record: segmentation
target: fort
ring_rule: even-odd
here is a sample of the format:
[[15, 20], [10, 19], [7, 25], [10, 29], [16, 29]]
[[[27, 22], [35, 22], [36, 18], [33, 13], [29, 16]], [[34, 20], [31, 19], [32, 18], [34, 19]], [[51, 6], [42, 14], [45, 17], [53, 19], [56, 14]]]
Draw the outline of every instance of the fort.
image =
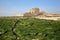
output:
[[31, 9], [23, 15], [26, 16], [41, 16], [52, 17], [60, 17], [60, 14], [46, 14], [46, 12], [44, 11], [40, 11], [40, 9], [38, 8], [33, 8]]
[[44, 11], [42, 11], [38, 8], [33, 8], [31, 9], [23, 15], [29, 17], [33, 17], [43, 19], [50, 19], [48, 20], [53, 19], [51, 20], [55, 19], [54, 20], [60, 19], [60, 14], [48, 14]]

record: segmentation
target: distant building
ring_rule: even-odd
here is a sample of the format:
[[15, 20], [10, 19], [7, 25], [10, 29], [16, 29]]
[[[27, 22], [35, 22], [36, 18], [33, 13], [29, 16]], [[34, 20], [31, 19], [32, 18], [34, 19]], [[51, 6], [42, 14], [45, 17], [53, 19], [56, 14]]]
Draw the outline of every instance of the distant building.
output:
[[32, 14], [38, 14], [40, 10], [38, 9], [40, 8], [33, 8], [28, 11]]
[[31, 17], [33, 15], [31, 13], [27, 12], [23, 15], [26, 17]]
[[24, 16], [36, 16], [40, 14], [40, 12], [39, 8], [33, 8], [29, 10], [29, 12], [24, 14]]
[[31, 17], [40, 16], [51, 17], [60, 17], [60, 14], [46, 14], [46, 12], [44, 11], [40, 11], [40, 9], [38, 8], [33, 8], [28, 11], [30, 12], [27, 12], [23, 15], [26, 16]]

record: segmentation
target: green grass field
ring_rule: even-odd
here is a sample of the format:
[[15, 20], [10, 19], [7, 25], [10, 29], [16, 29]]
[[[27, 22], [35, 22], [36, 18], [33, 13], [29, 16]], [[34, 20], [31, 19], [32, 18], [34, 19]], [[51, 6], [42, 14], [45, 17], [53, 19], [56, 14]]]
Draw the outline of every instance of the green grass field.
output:
[[59, 21], [47, 20], [40, 19], [32, 18], [26, 18], [28, 17], [24, 18], [15, 18], [15, 19], [11, 17], [9, 18], [2, 18], [4, 17], [0, 18], [0, 40], [34, 40], [32, 39], [37, 40], [60, 40], [60, 21], [58, 20]]

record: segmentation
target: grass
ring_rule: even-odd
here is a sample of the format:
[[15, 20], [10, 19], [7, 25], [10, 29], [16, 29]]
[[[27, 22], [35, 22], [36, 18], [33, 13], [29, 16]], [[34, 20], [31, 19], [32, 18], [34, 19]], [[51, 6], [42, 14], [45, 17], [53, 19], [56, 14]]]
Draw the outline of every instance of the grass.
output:
[[26, 18], [28, 17], [24, 18], [26, 17], [22, 18], [17, 18], [19, 19], [15, 18], [15, 19], [11, 17], [9, 18], [11, 19], [7, 18], [1, 18], [0, 21], [0, 40], [33, 40], [31, 39], [40, 40], [60, 40], [60, 21], [58, 20], [59, 21], [47, 20], [40, 19], [32, 18]]

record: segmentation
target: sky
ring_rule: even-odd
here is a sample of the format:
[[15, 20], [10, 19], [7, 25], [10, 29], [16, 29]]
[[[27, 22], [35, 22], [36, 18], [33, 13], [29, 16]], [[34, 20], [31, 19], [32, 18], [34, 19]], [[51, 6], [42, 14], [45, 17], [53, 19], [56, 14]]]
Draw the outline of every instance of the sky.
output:
[[53, 14], [51, 13], [59, 14], [60, 12], [60, 0], [0, 0], [0, 16], [15, 16], [17, 14], [23, 14], [29, 10], [29, 9], [37, 7], [38, 8], [41, 10], [43, 10], [47, 13]]

